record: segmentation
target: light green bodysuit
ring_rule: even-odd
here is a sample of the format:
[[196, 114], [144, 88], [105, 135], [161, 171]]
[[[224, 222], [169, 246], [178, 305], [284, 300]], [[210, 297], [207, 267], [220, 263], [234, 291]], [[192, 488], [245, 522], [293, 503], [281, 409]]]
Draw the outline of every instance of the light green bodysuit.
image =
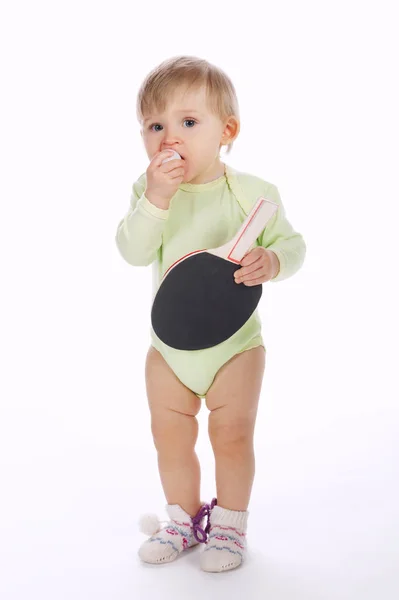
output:
[[[225, 174], [217, 179], [204, 184], [182, 183], [173, 197], [167, 210], [161, 209], [150, 203], [145, 195], [146, 181], [145, 173], [133, 184], [129, 211], [117, 227], [116, 242], [122, 257], [132, 266], [153, 266], [153, 281], [152, 298], [154, 298], [164, 274], [170, 266], [183, 256], [195, 250], [218, 247], [229, 241], [235, 235], [256, 201], [261, 196], [273, 201], [280, 206], [252, 247], [261, 245], [275, 252], [280, 262], [280, 272], [271, 282], [278, 282], [291, 276], [299, 270], [305, 258], [306, 246], [301, 234], [295, 231], [287, 219], [277, 187], [251, 174], [240, 172], [225, 164]], [[199, 397], [205, 397], [219, 369], [236, 354], [261, 345], [265, 348], [261, 333], [261, 322], [257, 309], [247, 322], [229, 339], [211, 348], [200, 350], [177, 350], [163, 343], [151, 328], [151, 343], [162, 355], [181, 382]]]

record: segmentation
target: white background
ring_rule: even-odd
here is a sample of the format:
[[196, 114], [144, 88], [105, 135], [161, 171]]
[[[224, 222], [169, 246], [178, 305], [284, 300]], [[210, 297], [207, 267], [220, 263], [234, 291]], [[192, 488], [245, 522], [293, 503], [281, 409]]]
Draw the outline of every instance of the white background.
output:
[[[231, 2], [80, 2], [4, 2], [1, 11], [1, 245], [0, 596], [6, 600], [79, 600], [204, 597], [291, 600], [394, 600], [399, 595], [399, 546], [397, 333], [398, 100], [398, 23], [393, 2]], [[200, 571], [198, 549], [161, 568], [141, 565], [136, 550], [145, 537], [137, 531], [139, 514], [153, 512], [166, 519], [145, 393], [144, 362], [150, 339], [151, 267], [131, 267], [120, 257], [115, 242], [116, 226], [128, 210], [131, 186], [149, 165], [135, 116], [136, 94], [145, 75], [165, 58], [181, 54], [197, 55], [223, 68], [235, 83], [241, 111], [241, 132], [226, 163], [277, 185], [290, 223], [306, 240], [307, 254], [303, 268], [289, 280], [264, 286], [260, 310], [267, 349], [267, 363], [256, 429], [256, 473], [250, 506], [248, 562], [241, 568], [218, 576]], [[215, 493], [214, 461], [207, 433], [208, 412], [203, 401], [197, 450], [202, 467], [202, 498], [209, 502]]]

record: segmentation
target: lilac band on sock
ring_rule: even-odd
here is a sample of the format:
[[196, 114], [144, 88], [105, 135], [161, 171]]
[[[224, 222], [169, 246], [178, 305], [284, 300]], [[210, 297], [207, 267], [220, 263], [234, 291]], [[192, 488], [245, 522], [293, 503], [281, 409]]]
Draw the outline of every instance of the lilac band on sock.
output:
[[[206, 543], [207, 539], [207, 535], [210, 529], [210, 514], [212, 510], [217, 503], [217, 499], [215, 497], [210, 504], [205, 504], [201, 507], [196, 515], [192, 519], [193, 529], [193, 533], [196, 540], [201, 543]], [[200, 524], [205, 515], [209, 519], [204, 531], [200, 526]]]

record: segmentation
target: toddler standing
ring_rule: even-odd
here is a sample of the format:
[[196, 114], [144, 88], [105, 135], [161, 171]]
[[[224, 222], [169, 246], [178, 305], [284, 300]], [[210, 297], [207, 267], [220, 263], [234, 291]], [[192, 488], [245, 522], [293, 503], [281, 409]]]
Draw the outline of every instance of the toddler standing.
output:
[[[225, 145], [229, 154], [240, 129], [239, 110], [235, 89], [229, 77], [219, 68], [202, 59], [190, 56], [179, 56], [164, 61], [144, 79], [137, 98], [137, 115], [146, 152], [150, 161], [148, 168], [133, 184], [129, 211], [117, 227], [116, 243], [123, 258], [133, 266], [153, 265], [153, 299], [164, 274], [172, 264], [184, 255], [199, 249], [217, 247], [232, 239], [260, 195], [278, 204], [278, 209], [234, 274], [236, 284], [250, 286], [283, 280], [297, 272], [303, 264], [306, 248], [303, 237], [293, 229], [286, 216], [277, 187], [257, 176], [241, 172], [221, 161], [220, 150]], [[153, 440], [157, 451], [159, 472], [167, 503], [166, 510], [170, 519], [162, 529], [158, 520], [143, 519], [141, 529], [151, 535], [138, 550], [142, 561], [159, 564], [172, 561], [183, 551], [202, 542], [200, 565], [204, 571], [219, 572], [239, 567], [245, 557], [248, 510], [255, 469], [253, 436], [265, 365], [265, 347], [261, 333], [261, 323], [257, 309], [240, 330], [224, 342], [208, 349], [191, 351], [178, 350], [163, 344], [151, 327], [151, 343], [146, 359], [145, 376]], [[200, 467], [195, 448], [198, 432], [197, 416], [203, 397], [209, 410], [209, 436], [215, 458], [216, 496], [210, 504], [200, 501]], [[171, 158], [175, 150], [181, 158]]]

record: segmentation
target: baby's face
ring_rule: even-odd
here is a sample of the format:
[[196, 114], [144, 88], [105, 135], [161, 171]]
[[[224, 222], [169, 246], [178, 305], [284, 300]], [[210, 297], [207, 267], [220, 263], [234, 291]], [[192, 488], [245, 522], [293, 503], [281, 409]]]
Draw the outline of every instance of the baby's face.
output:
[[222, 141], [222, 137], [225, 130], [225, 124], [208, 108], [206, 100], [206, 91], [203, 86], [200, 90], [184, 92], [184, 88], [177, 90], [174, 96], [168, 104], [164, 113], [160, 114], [145, 115], [145, 120], [142, 124], [141, 133], [147, 154], [150, 160], [159, 152], [169, 148], [177, 151], [184, 160], [185, 170], [184, 182], [188, 182], [193, 179], [199, 174], [207, 170], [214, 161], [219, 159], [219, 152]]

